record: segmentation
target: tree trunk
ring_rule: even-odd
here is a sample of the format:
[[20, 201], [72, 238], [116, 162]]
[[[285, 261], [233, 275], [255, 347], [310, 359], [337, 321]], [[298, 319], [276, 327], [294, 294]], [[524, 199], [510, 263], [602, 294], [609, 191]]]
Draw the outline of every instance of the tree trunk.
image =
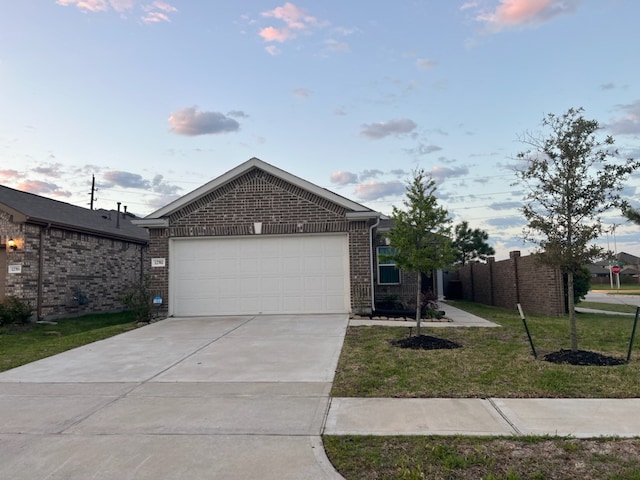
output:
[[419, 336], [421, 335], [421, 276], [421, 272], [417, 272], [418, 277], [417, 282], [416, 308], [416, 335]]
[[574, 352], [578, 350], [578, 340], [576, 320], [575, 310], [574, 291], [574, 276], [572, 271], [567, 272], [567, 300], [569, 316], [571, 348]]

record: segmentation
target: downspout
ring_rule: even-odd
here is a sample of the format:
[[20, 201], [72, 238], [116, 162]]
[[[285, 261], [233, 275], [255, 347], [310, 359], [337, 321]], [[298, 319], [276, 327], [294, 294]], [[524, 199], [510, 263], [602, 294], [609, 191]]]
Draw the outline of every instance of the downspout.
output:
[[376, 219], [376, 223], [370, 227], [370, 236], [369, 234], [370, 246], [369, 250], [370, 256], [370, 266], [371, 288], [371, 303], [372, 313], [375, 312], [375, 295], [374, 272], [373, 249], [373, 230], [379, 226], [380, 222], [380, 218], [379, 215]]

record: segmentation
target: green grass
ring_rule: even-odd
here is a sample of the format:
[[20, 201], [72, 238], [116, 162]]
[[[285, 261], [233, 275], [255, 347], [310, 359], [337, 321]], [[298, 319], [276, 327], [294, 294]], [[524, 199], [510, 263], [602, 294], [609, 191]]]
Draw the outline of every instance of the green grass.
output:
[[[481, 398], [492, 397], [515, 398], [625, 398], [640, 397], [640, 342], [636, 342], [630, 364], [610, 367], [559, 365], [542, 360], [544, 354], [569, 348], [569, 335], [568, 319], [533, 315], [526, 317], [538, 355], [538, 360], [533, 357], [522, 322], [516, 312], [465, 302], [455, 302], [455, 306], [502, 325], [498, 328], [423, 328], [423, 334], [446, 339], [461, 344], [462, 348], [446, 350], [413, 350], [396, 347], [390, 343], [408, 335], [408, 329], [396, 327], [349, 327], [335, 377], [332, 393], [334, 397], [410, 397], [425, 398], [434, 397]], [[595, 314], [578, 314], [579, 348], [619, 358], [626, 358], [634, 317]]]
[[591, 291], [597, 291], [610, 293], [615, 294], [621, 293], [622, 294], [631, 294], [640, 295], [640, 283], [621, 284], [619, 290], [614, 280], [614, 285], [613, 289], [609, 284], [604, 284], [592, 285]]
[[[553, 397], [619, 398], [640, 397], [640, 350], [636, 345], [630, 364], [612, 367], [558, 365], [533, 358], [521, 320], [516, 312], [465, 302], [453, 302], [455, 306], [499, 324], [500, 328], [425, 328], [423, 334], [444, 338], [462, 344], [460, 349], [423, 351], [403, 349], [391, 345], [391, 341], [407, 335], [408, 329], [396, 327], [349, 327], [340, 359], [332, 393], [335, 397], [501, 397], [506, 398]], [[553, 437], [375, 436], [323, 436], [327, 456], [340, 473], [347, 480], [382, 479], [476, 479], [497, 480], [542, 479], [579, 479], [640, 480], [640, 439], [603, 438], [583, 439]], [[634, 317], [578, 314], [579, 348], [625, 359]], [[568, 319], [528, 314], [527, 319], [539, 356], [568, 347]]]
[[476, 479], [511, 480], [524, 479], [640, 480], [640, 439], [602, 439], [580, 440], [565, 438], [541, 437], [444, 437], [422, 436], [405, 437], [363, 436], [324, 436], [323, 441], [328, 457], [343, 477], [350, 480], [400, 479]]
[[583, 308], [600, 310], [612, 312], [635, 314], [637, 309], [636, 305], [633, 305], [621, 303], [607, 303], [587, 301], [582, 301], [576, 306], [579, 308]]
[[56, 325], [42, 324], [29, 324], [22, 326], [8, 326], [0, 327], [0, 372], [22, 365], [74, 348], [113, 336], [128, 330], [135, 328], [135, 319], [132, 313], [127, 312], [112, 314], [99, 314], [59, 320]]

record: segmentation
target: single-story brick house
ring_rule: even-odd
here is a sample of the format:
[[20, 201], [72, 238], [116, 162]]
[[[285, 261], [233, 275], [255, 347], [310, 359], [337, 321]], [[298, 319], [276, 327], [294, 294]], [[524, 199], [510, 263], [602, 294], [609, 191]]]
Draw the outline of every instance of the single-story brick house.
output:
[[253, 158], [142, 219], [133, 222], [149, 230], [151, 266], [151, 288], [167, 315], [182, 316], [230, 315], [236, 314], [369, 313], [375, 307], [372, 293], [378, 289], [378, 270], [375, 263], [380, 213], [300, 178], [256, 158]]
[[36, 319], [47, 319], [93, 312], [121, 310], [123, 306], [119, 300], [121, 294], [141, 282], [148, 264], [148, 231], [131, 223], [132, 216], [126, 212], [88, 209], [2, 186], [0, 186], [0, 301], [7, 296], [16, 296], [26, 301], [33, 307]]

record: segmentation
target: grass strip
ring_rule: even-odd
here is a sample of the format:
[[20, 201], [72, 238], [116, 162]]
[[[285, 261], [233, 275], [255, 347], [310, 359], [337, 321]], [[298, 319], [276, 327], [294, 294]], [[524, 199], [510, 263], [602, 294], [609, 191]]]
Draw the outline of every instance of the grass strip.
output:
[[551, 437], [472, 437], [400, 436], [391, 437], [379, 436], [324, 436], [323, 441], [329, 459], [344, 478], [349, 480], [404, 479], [456, 479], [515, 480], [523, 479], [640, 480], [640, 440], [614, 438], [582, 439]]
[[22, 365], [77, 347], [113, 336], [135, 328], [135, 319], [133, 314], [129, 312], [91, 315], [59, 320], [55, 325], [33, 323], [25, 325], [11, 325], [0, 327], [0, 372]]
[[635, 314], [636, 310], [636, 305], [620, 303], [609, 303], [586, 301], [582, 301], [575, 307], [582, 308], [599, 310], [611, 312]]

